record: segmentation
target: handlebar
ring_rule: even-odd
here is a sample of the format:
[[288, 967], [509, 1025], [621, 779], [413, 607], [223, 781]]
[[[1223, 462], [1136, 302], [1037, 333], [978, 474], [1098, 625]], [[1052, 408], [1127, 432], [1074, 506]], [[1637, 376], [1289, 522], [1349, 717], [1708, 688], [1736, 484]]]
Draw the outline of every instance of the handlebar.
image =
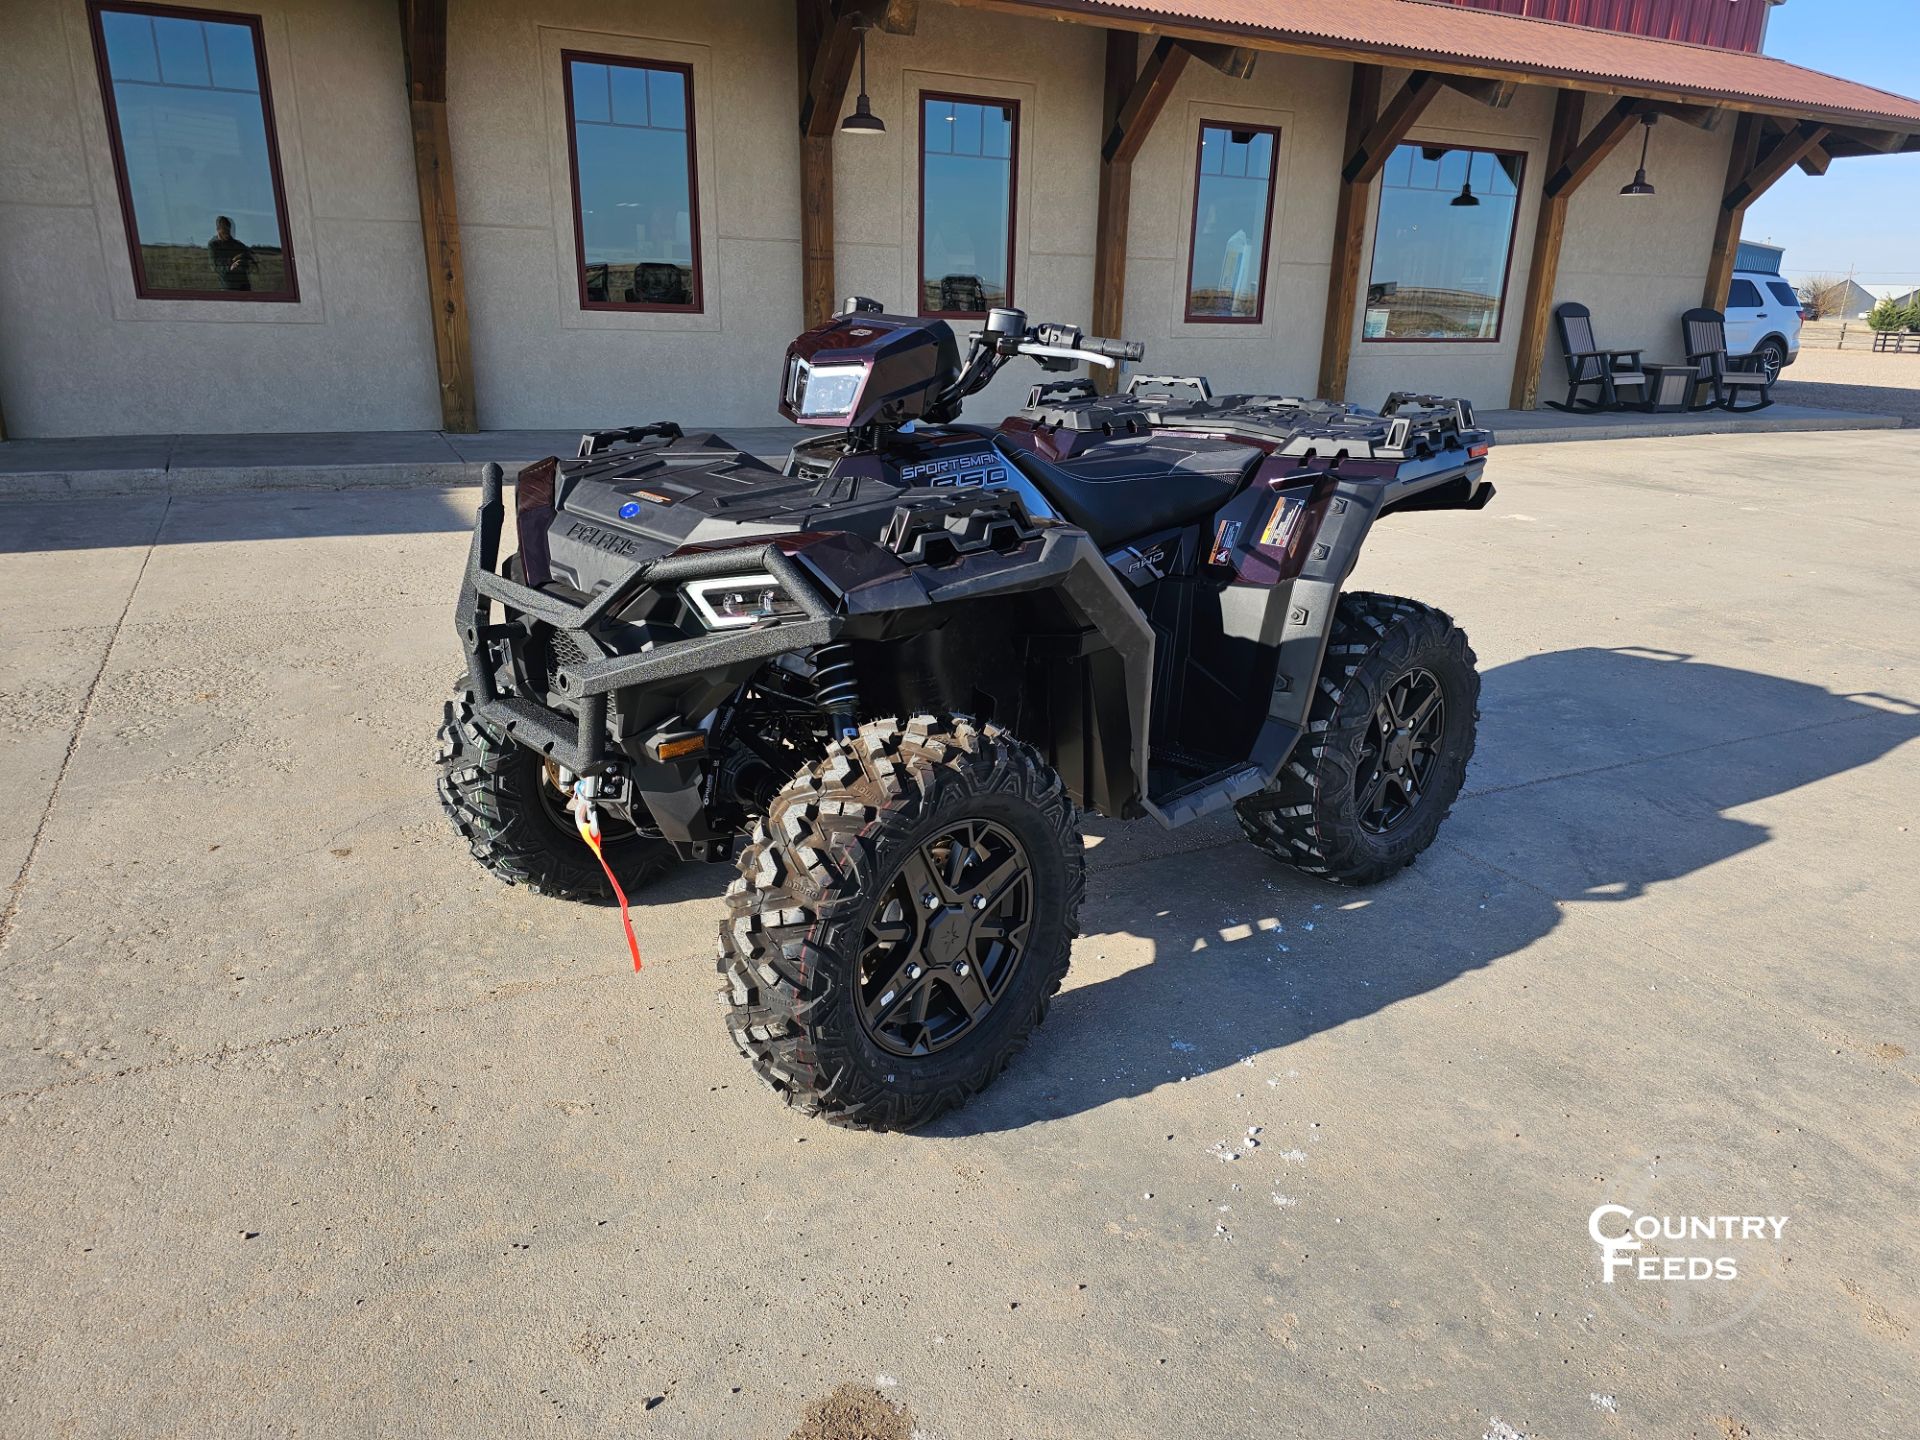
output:
[[1140, 342], [1083, 335], [1077, 326], [1052, 322], [1028, 325], [1026, 312], [1010, 308], [989, 309], [982, 329], [973, 333], [969, 353], [959, 376], [932, 408], [950, 417], [958, 413], [960, 401], [984, 388], [1010, 358], [1026, 354], [1048, 370], [1068, 370], [1078, 361], [1113, 369], [1117, 362], [1142, 360], [1145, 346]]
[[1094, 354], [1107, 356], [1120, 361], [1140, 361], [1144, 355], [1144, 344], [1140, 342], [1094, 337], [1083, 337], [1075, 348]]
[[1034, 338], [1040, 343], [1110, 358], [1117, 361], [1138, 361], [1144, 357], [1144, 343], [1084, 335], [1077, 327], [1061, 324], [1045, 323], [1034, 327]]

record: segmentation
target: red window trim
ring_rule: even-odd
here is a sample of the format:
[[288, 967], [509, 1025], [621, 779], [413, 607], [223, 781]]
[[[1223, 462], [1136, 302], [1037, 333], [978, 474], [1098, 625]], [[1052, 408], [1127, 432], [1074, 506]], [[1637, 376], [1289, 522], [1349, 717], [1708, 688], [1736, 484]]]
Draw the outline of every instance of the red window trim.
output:
[[[1501, 341], [1504, 330], [1514, 254], [1517, 246], [1518, 223], [1529, 157], [1525, 151], [1486, 146], [1464, 145], [1443, 141], [1423, 141], [1410, 137], [1399, 142], [1406, 147], [1427, 144], [1443, 146], [1447, 149], [1516, 157], [1520, 162], [1520, 171], [1515, 183], [1515, 199], [1501, 286], [1498, 294], [1499, 316], [1494, 334], [1490, 337], [1465, 338], [1365, 336], [1363, 319], [1360, 339], [1362, 344], [1495, 345]], [[1370, 284], [1377, 253], [1379, 233], [1379, 210], [1387, 187], [1381, 178], [1375, 200], [1374, 245], [1368, 257], [1367, 277]], [[1363, 287], [1361, 299], [1364, 308], [1365, 291]]]
[[1008, 210], [1006, 236], [1006, 288], [1005, 307], [1014, 307], [1019, 173], [1020, 101], [1009, 97], [923, 90], [917, 98], [918, 150], [918, 200], [915, 269], [916, 311], [921, 318], [954, 319], [981, 319], [987, 311], [944, 311], [927, 309], [925, 264], [926, 162], [927, 157], [925, 114], [927, 101], [945, 101], [1003, 107], [1010, 111]]
[[[1269, 260], [1273, 237], [1272, 218], [1282, 136], [1282, 127], [1203, 118], [1199, 122], [1195, 153], [1196, 160], [1183, 321], [1190, 324], [1238, 324], [1257, 325], [1263, 323]], [[1266, 133], [1273, 137], [1273, 150], [1269, 170], [1256, 295], [1256, 310], [1252, 316], [1197, 315], [1190, 310], [1193, 293], [1193, 265], [1197, 241], [1198, 203], [1205, 135], [1208, 128]]]
[[[581, 310], [638, 313], [704, 314], [704, 289], [702, 261], [694, 74], [690, 64], [632, 56], [562, 49], [561, 60], [575, 248], [575, 272]], [[686, 304], [588, 300], [583, 221], [578, 164], [572, 67], [574, 61], [679, 72], [685, 81], [692, 288], [692, 303]]]
[[[294, 249], [286, 202], [261, 18], [256, 15], [140, 2], [136, 0], [89, 0], [87, 15], [104, 108], [117, 189], [136, 296], [141, 299], [225, 302], [298, 303], [299, 295]], [[234, 24], [248, 27], [252, 34], [264, 131], [288, 287], [278, 291], [195, 291], [163, 290], [149, 286], [144, 269], [113, 84], [105, 46], [101, 16], [103, 11]]]

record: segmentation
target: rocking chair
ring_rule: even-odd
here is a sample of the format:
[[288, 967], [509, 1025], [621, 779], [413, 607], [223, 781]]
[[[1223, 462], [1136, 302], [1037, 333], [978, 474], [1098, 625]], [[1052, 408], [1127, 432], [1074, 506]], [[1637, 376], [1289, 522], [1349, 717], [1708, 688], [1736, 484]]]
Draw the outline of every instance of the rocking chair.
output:
[[[1716, 310], [1700, 308], [1687, 311], [1681, 318], [1688, 363], [1699, 366], [1699, 384], [1712, 387], [1713, 400], [1688, 408], [1698, 411], [1718, 408], [1733, 413], [1752, 413], [1775, 404], [1770, 393], [1776, 377], [1767, 373], [1758, 355], [1733, 359], [1727, 355], [1724, 314]], [[1739, 404], [1742, 396], [1758, 395], [1753, 403]]]
[[[1596, 343], [1589, 308], [1571, 301], [1556, 308], [1555, 317], [1568, 374], [1569, 387], [1565, 403], [1546, 401], [1548, 407], [1572, 413], [1593, 413], [1645, 408], [1648, 382], [1640, 350], [1602, 350]], [[1599, 391], [1598, 400], [1580, 400], [1578, 391], [1591, 386]], [[1636, 401], [1623, 400], [1618, 392], [1622, 389], [1638, 389], [1641, 398]]]

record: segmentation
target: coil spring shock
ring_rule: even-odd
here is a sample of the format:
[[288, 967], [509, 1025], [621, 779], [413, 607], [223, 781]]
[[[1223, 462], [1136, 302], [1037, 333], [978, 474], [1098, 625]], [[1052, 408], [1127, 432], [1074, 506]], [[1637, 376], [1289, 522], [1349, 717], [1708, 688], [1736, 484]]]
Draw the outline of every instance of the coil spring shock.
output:
[[833, 641], [814, 648], [811, 654], [814, 670], [813, 681], [817, 703], [828, 712], [835, 734], [844, 737], [856, 734], [859, 697], [858, 680], [852, 645], [844, 641]]

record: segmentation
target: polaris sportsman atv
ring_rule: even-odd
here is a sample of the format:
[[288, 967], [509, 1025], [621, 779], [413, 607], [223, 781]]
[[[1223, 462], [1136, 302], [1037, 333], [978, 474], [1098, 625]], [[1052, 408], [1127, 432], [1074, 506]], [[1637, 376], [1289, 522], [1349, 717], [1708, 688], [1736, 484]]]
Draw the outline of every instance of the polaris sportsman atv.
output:
[[[957, 423], [962, 402], [1018, 355], [1054, 371], [1141, 358], [1142, 348], [994, 309], [963, 356], [950, 326], [857, 300], [788, 349], [779, 408], [789, 420], [830, 431], [796, 446], [778, 471], [724, 441], [663, 423], [585, 435], [577, 458], [523, 469], [514, 488], [517, 553], [501, 565], [502, 471], [489, 464], [457, 617], [468, 672], [445, 713], [439, 794], [477, 859], [504, 880], [560, 897], [593, 899], [640, 886], [679, 860], [738, 861], [719, 938], [732, 1035], [763, 1079], [792, 1104], [845, 1125], [906, 1129], [950, 1109], [990, 1082], [1040, 1021], [1064, 977], [1085, 884], [1079, 811], [1183, 825], [1231, 806], [1249, 838], [1280, 862], [1345, 885], [1384, 880], [1429, 846], [1461, 785], [1474, 742], [1479, 682], [1466, 638], [1446, 615], [1411, 600], [1341, 590], [1373, 521], [1394, 511], [1483, 507], [1494, 492], [1481, 476], [1491, 439], [1464, 402], [1396, 394], [1383, 409], [1211, 392], [1203, 378], [1133, 376], [1121, 395], [1100, 395], [1085, 378], [1045, 383], [997, 430]], [[606, 869], [580, 836], [589, 813]]]

